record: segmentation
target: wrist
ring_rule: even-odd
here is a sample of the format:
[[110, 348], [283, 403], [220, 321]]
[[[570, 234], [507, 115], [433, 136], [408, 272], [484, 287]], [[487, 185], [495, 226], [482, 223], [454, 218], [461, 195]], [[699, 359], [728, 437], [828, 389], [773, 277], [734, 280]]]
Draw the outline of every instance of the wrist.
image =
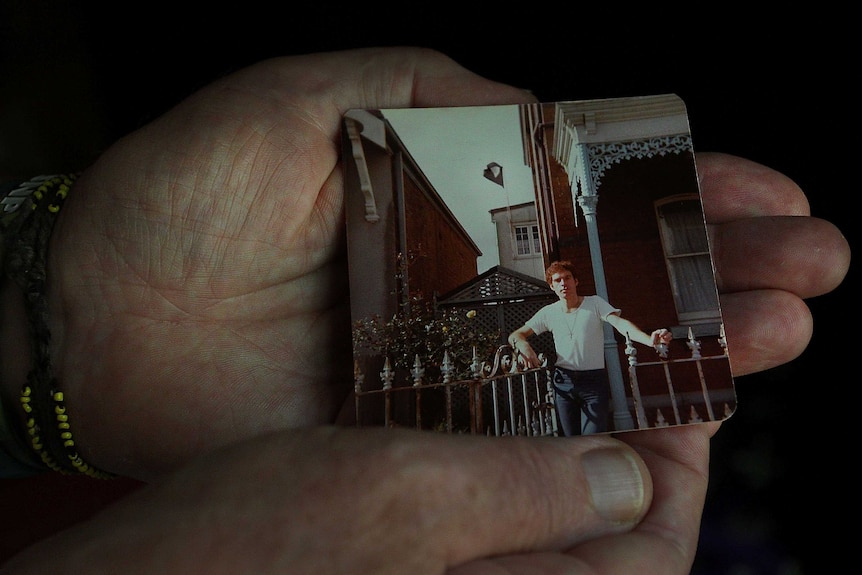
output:
[[3, 274], [0, 278], [0, 340], [3, 344], [0, 348], [0, 478], [9, 477], [24, 477], [37, 474], [47, 470], [30, 444], [24, 413], [21, 407], [20, 398], [21, 387], [29, 369], [29, 337], [24, 310], [23, 293]]
[[[24, 296], [22, 290], [6, 273], [6, 233], [0, 234], [0, 342], [0, 438], [0, 477], [18, 477], [34, 475], [47, 469], [32, 448], [26, 429], [26, 422], [20, 401], [21, 388], [30, 368], [30, 336], [26, 317]], [[7, 205], [15, 205], [16, 197], [8, 195], [18, 187], [19, 179], [13, 183], [2, 185], [0, 211], [0, 230], [5, 231], [5, 225], [12, 221]]]
[[87, 463], [80, 455], [73, 431], [74, 417], [67, 412], [62, 376], [58, 380], [54, 365], [55, 345], [54, 332], [63, 333], [59, 323], [64, 315], [57, 310], [56, 270], [48, 263], [55, 243], [51, 238], [55, 223], [75, 180], [75, 175], [38, 177], [22, 185], [4, 198], [2, 220], [3, 244], [3, 288], [0, 300], [7, 321], [3, 321], [4, 339], [16, 348], [4, 349], [2, 390], [5, 404], [12, 393], [17, 400], [30, 449], [45, 468], [65, 473], [104, 477], [110, 476]]
[[511, 342], [513, 349], [522, 355], [527, 355], [530, 348], [528, 343], [525, 339], [517, 338]]

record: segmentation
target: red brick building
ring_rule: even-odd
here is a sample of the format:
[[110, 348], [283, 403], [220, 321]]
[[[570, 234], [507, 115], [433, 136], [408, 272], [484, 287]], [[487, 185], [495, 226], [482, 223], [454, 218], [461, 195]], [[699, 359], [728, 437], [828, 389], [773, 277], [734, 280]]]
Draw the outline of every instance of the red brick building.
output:
[[412, 299], [419, 298], [431, 301], [438, 294], [447, 292], [475, 277], [480, 250], [452, 213], [390, 125], [380, 114], [365, 111], [353, 111], [345, 120], [345, 157], [354, 159], [344, 163], [345, 188], [362, 192], [345, 194], [352, 314], [355, 320], [374, 315], [390, 317]]
[[[700, 198], [693, 150], [684, 103], [673, 94], [651, 97], [526, 105], [522, 107], [522, 133], [526, 160], [533, 170], [539, 223], [546, 264], [559, 259], [571, 260], [579, 271], [579, 293], [602, 295], [645, 331], [667, 326], [674, 334], [668, 362], [661, 362], [653, 350], [638, 348], [637, 360], [644, 362], [656, 361], [656, 365], [640, 369], [637, 382], [650, 426], [654, 424], [659, 412], [672, 423], [677, 414], [668, 409], [672, 402], [687, 418], [693, 405], [699, 417], [707, 419], [711, 412], [718, 418], [736, 405], [727, 358], [700, 362], [682, 361], [693, 356], [688, 337], [691, 332], [702, 356], [722, 356], [721, 319]], [[620, 428], [628, 428], [633, 410], [632, 390], [624, 341], [609, 326], [606, 331], [606, 357], [613, 387], [614, 423]]]

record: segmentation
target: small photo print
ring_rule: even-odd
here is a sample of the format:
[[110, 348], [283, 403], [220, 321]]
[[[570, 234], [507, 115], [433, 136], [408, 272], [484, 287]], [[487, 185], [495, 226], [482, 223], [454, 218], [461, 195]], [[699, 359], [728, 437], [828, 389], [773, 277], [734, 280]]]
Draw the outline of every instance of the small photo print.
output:
[[342, 119], [345, 201], [354, 360], [354, 424], [485, 435], [562, 436], [628, 431], [723, 420], [736, 410], [736, 398], [703, 211], [686, 108], [679, 96], [667, 95], [502, 106], [351, 110]]

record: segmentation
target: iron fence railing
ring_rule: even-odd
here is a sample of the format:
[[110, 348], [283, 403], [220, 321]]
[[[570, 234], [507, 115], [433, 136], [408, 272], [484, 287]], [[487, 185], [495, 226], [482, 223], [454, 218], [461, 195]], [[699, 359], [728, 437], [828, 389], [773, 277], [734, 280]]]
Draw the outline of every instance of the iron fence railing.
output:
[[[439, 363], [424, 363], [417, 355], [410, 369], [394, 369], [389, 358], [382, 358], [382, 367], [371, 388], [358, 360], [354, 364], [355, 417], [357, 425], [375, 424], [390, 427], [410, 427], [448, 432], [492, 435], [555, 436], [559, 434], [550, 366], [543, 355], [541, 367], [525, 369], [509, 345], [498, 346], [491, 361], [481, 361], [474, 349], [469, 369], [471, 377], [458, 379], [447, 351]], [[701, 344], [689, 330], [686, 344], [691, 356], [669, 358], [667, 345], [657, 345], [658, 361], [637, 362], [637, 350], [627, 337], [625, 353], [628, 359], [630, 396], [626, 399], [636, 418], [636, 428], [641, 429], [724, 419], [732, 413], [735, 400], [729, 369], [729, 358], [723, 327], [717, 340], [723, 352], [707, 356], [701, 355]], [[641, 387], [644, 370], [659, 370], [663, 391], [643, 395]], [[727, 365], [727, 377], [718, 377], [721, 381], [708, 381], [705, 363], [723, 360]], [[651, 381], [654, 389], [656, 377], [653, 373]]]

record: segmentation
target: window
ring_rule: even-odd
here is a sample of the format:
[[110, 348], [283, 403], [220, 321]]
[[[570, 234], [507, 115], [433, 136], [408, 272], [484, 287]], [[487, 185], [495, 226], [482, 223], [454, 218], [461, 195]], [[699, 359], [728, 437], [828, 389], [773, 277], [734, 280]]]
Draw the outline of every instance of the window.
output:
[[667, 198], [656, 203], [656, 211], [661, 234], [665, 258], [674, 294], [680, 324], [696, 324], [720, 321], [720, 312], [717, 292], [710, 254], [706, 229], [699, 197], [694, 194]]
[[541, 245], [538, 224], [531, 224], [527, 225], [516, 225], [514, 228], [516, 244], [516, 256], [528, 256], [541, 255]]

